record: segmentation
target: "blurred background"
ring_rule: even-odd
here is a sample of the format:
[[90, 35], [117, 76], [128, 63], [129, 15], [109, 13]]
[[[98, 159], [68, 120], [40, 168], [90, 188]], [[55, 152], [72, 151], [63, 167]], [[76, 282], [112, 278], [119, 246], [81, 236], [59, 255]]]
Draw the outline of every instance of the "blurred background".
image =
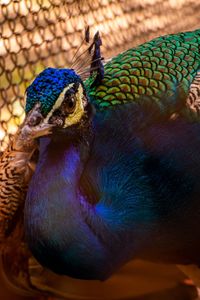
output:
[[[102, 50], [103, 56], [107, 59], [129, 48], [161, 35], [183, 31], [192, 30], [200, 27], [200, 1], [194, 0], [69, 0], [62, 1], [57, 0], [0, 0], [0, 152], [4, 150], [9, 142], [10, 137], [15, 133], [24, 116], [23, 110], [25, 89], [37, 74], [47, 66], [56, 67], [70, 67], [70, 63], [74, 54], [84, 38], [84, 28], [89, 25], [92, 34], [99, 30], [102, 38], [103, 45]], [[158, 299], [163, 300], [194, 299], [196, 293], [194, 287], [183, 285], [184, 275], [174, 266], [164, 266], [141, 262], [135, 262], [128, 265], [118, 274], [108, 282], [92, 284], [73, 280], [67, 280], [55, 279], [57, 285], [68, 292], [68, 299], [111, 299], [111, 295], [117, 299], [138, 299], [142, 300]], [[0, 283], [0, 299], [22, 299], [11, 291], [11, 287], [2, 279]], [[51, 278], [49, 285], [54, 287], [55, 283]], [[48, 276], [42, 273], [41, 281]]]

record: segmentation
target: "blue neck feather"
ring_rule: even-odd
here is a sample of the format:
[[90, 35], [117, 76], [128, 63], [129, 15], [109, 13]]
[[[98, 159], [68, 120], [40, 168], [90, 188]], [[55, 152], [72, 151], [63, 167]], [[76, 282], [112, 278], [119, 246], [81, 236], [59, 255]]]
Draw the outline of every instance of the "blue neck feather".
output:
[[49, 268], [49, 264], [56, 273], [65, 274], [75, 277], [87, 279], [93, 278], [102, 279], [110, 275], [112, 269], [110, 264], [111, 258], [111, 254], [104, 244], [102, 244], [98, 237], [88, 225], [85, 221], [84, 212], [89, 217], [90, 213], [94, 215], [94, 209], [84, 198], [79, 189], [79, 182], [82, 166], [80, 159], [80, 153], [81, 149], [72, 145], [68, 147], [61, 145], [54, 145], [49, 138], [42, 138], [40, 141], [40, 158], [32, 182], [28, 195], [26, 203], [26, 214], [29, 219], [24, 221], [28, 225], [27, 228], [28, 233], [27, 238], [31, 249], [36, 258]]

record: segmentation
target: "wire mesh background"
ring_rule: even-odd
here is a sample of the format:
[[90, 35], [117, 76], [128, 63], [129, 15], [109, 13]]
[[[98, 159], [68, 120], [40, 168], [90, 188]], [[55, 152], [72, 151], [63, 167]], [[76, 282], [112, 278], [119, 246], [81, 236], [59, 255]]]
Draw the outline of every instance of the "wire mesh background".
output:
[[11, 135], [15, 133], [24, 116], [23, 110], [24, 102], [24, 93], [26, 88], [37, 74], [47, 66], [56, 67], [65, 67], [69, 66], [74, 53], [81, 43], [84, 33], [84, 28], [89, 25], [92, 33], [100, 30], [103, 43], [103, 53], [104, 57], [108, 58], [122, 51], [159, 35], [186, 30], [191, 30], [200, 27], [200, 2], [195, 0], [90, 0], [67, 0], [63, 1], [55, 0], [0, 0], [0, 151], [3, 151], [8, 143]]

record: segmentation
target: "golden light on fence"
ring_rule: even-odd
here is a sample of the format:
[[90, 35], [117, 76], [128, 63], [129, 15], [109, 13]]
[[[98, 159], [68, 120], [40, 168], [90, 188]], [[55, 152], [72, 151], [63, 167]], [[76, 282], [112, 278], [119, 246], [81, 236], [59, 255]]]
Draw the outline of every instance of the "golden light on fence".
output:
[[[9, 141], [9, 136], [15, 134], [19, 126], [23, 121], [24, 117], [24, 111], [20, 101], [18, 100], [17, 100], [12, 103], [12, 112], [10, 112], [7, 106], [5, 106], [1, 109], [0, 116], [0, 121], [2, 125], [0, 128], [0, 151], [4, 151]], [[6, 127], [4, 127], [4, 124], [6, 124]]]

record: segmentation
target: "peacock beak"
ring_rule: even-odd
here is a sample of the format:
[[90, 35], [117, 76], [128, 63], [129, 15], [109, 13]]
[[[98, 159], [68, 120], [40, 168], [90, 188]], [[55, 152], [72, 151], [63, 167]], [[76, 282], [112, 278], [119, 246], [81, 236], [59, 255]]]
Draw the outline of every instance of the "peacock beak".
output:
[[36, 103], [35, 105], [29, 113], [27, 114], [23, 123], [21, 126], [21, 136], [24, 137], [25, 140], [32, 139], [32, 140], [37, 138], [51, 134], [54, 126], [53, 124], [46, 123], [44, 118], [41, 112], [41, 105], [40, 103]]

